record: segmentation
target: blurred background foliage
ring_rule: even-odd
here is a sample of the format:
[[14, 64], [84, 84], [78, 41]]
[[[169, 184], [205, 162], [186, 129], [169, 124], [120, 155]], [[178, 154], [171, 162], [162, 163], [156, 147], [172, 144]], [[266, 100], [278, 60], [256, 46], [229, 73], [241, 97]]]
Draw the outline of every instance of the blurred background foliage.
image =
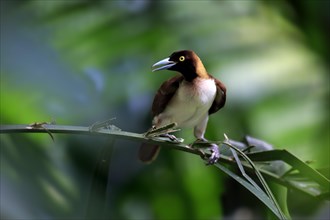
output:
[[[239, 140], [248, 134], [271, 143], [277, 148], [284, 148], [318, 168], [329, 167], [329, 40], [330, 6], [329, 1], [318, 0], [312, 1], [279, 0], [275, 1], [153, 1], [149, 0], [103, 1], [40, 0], [20, 1], [1, 0], [1, 79], [0, 98], [1, 124], [20, 124], [54, 120], [59, 124], [88, 126], [95, 122], [115, 117], [114, 124], [124, 130], [143, 133], [150, 127], [150, 108], [155, 91], [163, 81], [175, 74], [169, 71], [151, 73], [151, 65], [180, 49], [191, 49], [197, 52], [209, 72], [226, 84], [228, 91], [228, 100], [224, 109], [210, 118], [206, 138], [213, 140], [223, 140], [223, 133], [234, 139]], [[265, 217], [264, 207], [248, 192], [231, 182], [228, 177], [213, 167], [206, 167], [200, 158], [176, 151], [162, 150], [159, 158], [151, 165], [146, 166], [137, 161], [138, 143], [117, 140], [112, 147], [109, 172], [100, 179], [100, 183], [107, 184], [106, 207], [100, 217], [116, 219], [233, 219], [255, 219]], [[95, 169], [105, 146], [110, 145], [108, 139], [68, 135], [55, 135], [55, 143], [45, 134], [26, 134], [7, 135], [1, 134], [1, 219], [80, 219], [85, 216], [91, 198], [102, 201], [102, 196], [90, 190]], [[294, 192], [289, 193], [289, 209], [294, 218], [305, 217], [321, 218], [329, 214], [329, 206]], [[193, 138], [189, 129], [179, 134], [189, 143]]]

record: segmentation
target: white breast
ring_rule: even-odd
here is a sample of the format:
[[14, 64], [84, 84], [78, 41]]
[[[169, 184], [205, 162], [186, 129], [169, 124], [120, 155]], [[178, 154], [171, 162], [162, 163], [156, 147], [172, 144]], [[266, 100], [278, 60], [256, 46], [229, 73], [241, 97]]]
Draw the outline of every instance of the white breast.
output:
[[213, 79], [198, 79], [193, 83], [183, 81], [179, 87], [176, 93], [168, 105], [164, 112], [154, 118], [154, 123], [157, 127], [159, 126], [163, 126], [170, 123], [176, 122], [178, 125], [178, 127], [193, 127], [197, 125], [208, 113], [208, 111], [212, 104], [214, 100], [216, 93], [216, 87]]

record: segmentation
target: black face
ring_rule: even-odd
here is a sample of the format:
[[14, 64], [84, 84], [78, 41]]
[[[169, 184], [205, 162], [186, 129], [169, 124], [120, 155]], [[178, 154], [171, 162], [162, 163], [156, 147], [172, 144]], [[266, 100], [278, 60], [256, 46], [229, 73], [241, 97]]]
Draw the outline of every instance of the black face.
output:
[[185, 78], [187, 81], [191, 81], [195, 78], [197, 77], [196, 68], [197, 56], [193, 51], [187, 50], [183, 50], [181, 51], [177, 51], [172, 54], [169, 58], [169, 61], [172, 61], [176, 63], [176, 64], [167, 69], [177, 71], [181, 73]]

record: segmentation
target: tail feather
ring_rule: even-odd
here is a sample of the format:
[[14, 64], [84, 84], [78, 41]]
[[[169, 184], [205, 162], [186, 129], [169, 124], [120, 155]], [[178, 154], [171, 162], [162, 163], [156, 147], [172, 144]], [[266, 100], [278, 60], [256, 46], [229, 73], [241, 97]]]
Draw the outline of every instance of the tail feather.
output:
[[139, 153], [139, 158], [142, 162], [146, 163], [150, 163], [155, 160], [158, 155], [160, 148], [158, 145], [155, 145], [144, 143], [140, 146]]

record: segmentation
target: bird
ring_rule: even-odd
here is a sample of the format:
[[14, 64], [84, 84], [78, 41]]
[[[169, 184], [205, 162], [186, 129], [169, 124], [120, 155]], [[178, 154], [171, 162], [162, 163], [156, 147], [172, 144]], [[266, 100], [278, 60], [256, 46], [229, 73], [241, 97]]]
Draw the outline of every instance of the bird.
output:
[[[177, 71], [179, 74], [162, 83], [154, 98], [151, 111], [153, 116], [152, 125], [153, 129], [161, 127], [175, 122], [177, 128], [193, 128], [196, 141], [207, 141], [204, 136], [208, 121], [210, 115], [216, 113], [225, 105], [226, 99], [226, 87], [222, 82], [211, 75], [207, 72], [201, 60], [195, 52], [191, 50], [180, 50], [174, 52], [168, 57], [157, 62], [152, 66], [152, 72], [163, 70]], [[147, 143], [142, 143], [139, 150], [139, 159], [145, 163], [149, 163], [155, 160], [160, 150], [160, 146]], [[209, 163], [212, 164], [218, 160], [219, 155], [215, 153], [214, 158], [210, 158]]]

